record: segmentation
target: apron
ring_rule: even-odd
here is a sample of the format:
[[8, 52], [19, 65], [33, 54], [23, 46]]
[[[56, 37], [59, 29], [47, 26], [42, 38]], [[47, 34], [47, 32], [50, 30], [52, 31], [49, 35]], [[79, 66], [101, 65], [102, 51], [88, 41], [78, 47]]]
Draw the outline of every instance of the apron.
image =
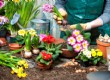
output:
[[[68, 22], [71, 26], [73, 24], [84, 23], [89, 22], [99, 17], [103, 12], [103, 10], [105, 2], [104, 0], [66, 0], [65, 6], [64, 6], [68, 14], [68, 19], [67, 17]], [[96, 44], [93, 42], [97, 40], [96, 39], [99, 35], [100, 33], [104, 35], [106, 32], [104, 29], [106, 29], [104, 27], [105, 25], [101, 27], [99, 27], [99, 30], [96, 28], [90, 30], [89, 32], [91, 32], [91, 40], [93, 41], [90, 41], [94, 43], [92, 44]], [[61, 35], [61, 37], [64, 36], [64, 32], [62, 32]], [[107, 27], [108, 27], [107, 23], [106, 26]], [[98, 34], [93, 34], [96, 33]], [[110, 32], [110, 29], [109, 30]]]

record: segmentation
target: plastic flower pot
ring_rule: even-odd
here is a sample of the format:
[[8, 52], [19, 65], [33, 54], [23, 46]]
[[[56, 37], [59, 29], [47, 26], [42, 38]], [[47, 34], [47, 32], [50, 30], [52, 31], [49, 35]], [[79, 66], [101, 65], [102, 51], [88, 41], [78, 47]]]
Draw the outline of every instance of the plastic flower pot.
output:
[[74, 51], [70, 51], [67, 49], [63, 48], [62, 51], [62, 52], [61, 56], [65, 58], [74, 58], [79, 54]]
[[41, 69], [42, 70], [47, 70], [51, 68], [53, 61], [51, 60], [49, 64], [49, 65], [44, 64], [39, 62], [37, 62], [37, 68]]
[[100, 42], [102, 41], [96, 40], [97, 44], [97, 48], [101, 50], [103, 54], [103, 56], [106, 60], [107, 58], [107, 52], [106, 48], [110, 46], [110, 43]]
[[21, 48], [22, 46], [20, 44], [16, 43], [9, 43], [9, 45], [8, 45], [10, 50], [16, 50]]

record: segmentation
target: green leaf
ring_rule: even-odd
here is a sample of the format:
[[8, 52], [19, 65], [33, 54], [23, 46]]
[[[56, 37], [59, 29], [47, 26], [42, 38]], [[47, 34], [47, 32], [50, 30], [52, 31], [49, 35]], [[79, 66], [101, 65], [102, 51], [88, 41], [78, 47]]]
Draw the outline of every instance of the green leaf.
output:
[[71, 46], [67, 44], [67, 49], [71, 51], [73, 50], [72, 46]]
[[95, 65], [99, 62], [98, 61], [96, 58], [93, 62], [94, 66]]
[[40, 61], [40, 62], [44, 64], [49, 65], [50, 61], [46, 61], [41, 58]]
[[52, 56], [53, 60], [56, 60], [58, 58], [59, 54], [53, 54]]
[[40, 53], [36, 59], [36, 61], [39, 61], [42, 57], [42, 55]]
[[66, 30], [65, 33], [67, 37], [71, 36], [71, 31], [70, 30]]
[[85, 33], [83, 34], [84, 38], [85, 39], [90, 39], [91, 33]]
[[80, 24], [77, 24], [76, 27], [76, 29], [82, 31], [83, 29]]
[[59, 50], [61, 48], [62, 44], [58, 45], [57, 45], [56, 49]]

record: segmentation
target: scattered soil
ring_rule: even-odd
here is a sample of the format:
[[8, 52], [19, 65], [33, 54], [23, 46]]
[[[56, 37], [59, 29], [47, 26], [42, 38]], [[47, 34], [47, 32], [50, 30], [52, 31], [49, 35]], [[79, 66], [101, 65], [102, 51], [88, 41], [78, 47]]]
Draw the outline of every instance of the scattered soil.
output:
[[54, 66], [49, 70], [41, 70], [36, 67], [32, 68], [28, 68], [26, 71], [28, 75], [26, 78], [19, 79], [16, 75], [13, 75], [9, 72], [11, 72], [11, 69], [3, 66], [0, 66], [0, 80], [87, 80], [86, 77], [87, 73], [95, 71], [105, 71], [107, 70], [107, 66], [103, 65], [98, 66], [84, 67], [80, 66], [79, 64], [77, 65], [68, 65], [72, 63], [71, 62], [67, 62], [69, 63], [65, 63], [64, 66], [60, 67], [54, 67]]

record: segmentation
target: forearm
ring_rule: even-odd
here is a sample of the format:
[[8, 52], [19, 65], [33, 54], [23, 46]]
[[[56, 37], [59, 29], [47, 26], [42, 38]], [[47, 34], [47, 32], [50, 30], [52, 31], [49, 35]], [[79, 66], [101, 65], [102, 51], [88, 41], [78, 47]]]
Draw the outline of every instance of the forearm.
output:
[[108, 23], [110, 20], [110, 0], [106, 0], [105, 8], [104, 9], [103, 14], [96, 19], [90, 22], [89, 22], [91, 26], [91, 28], [93, 28], [101, 26], [104, 24]]

